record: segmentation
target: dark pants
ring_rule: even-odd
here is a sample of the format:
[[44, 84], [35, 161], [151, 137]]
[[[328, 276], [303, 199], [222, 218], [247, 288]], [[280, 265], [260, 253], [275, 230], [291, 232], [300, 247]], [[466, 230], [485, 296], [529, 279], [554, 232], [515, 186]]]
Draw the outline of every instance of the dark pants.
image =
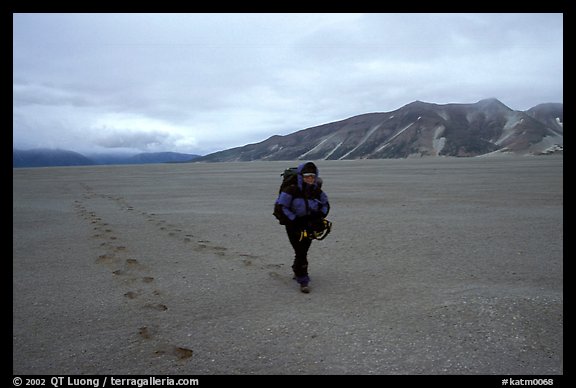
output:
[[308, 265], [307, 254], [312, 242], [309, 238], [303, 238], [300, 242], [301, 232], [301, 228], [297, 227], [293, 227], [287, 226], [286, 229], [288, 236], [290, 242], [294, 250], [295, 254], [295, 258], [293, 263], [292, 268], [296, 277], [300, 278], [304, 277], [308, 275]]

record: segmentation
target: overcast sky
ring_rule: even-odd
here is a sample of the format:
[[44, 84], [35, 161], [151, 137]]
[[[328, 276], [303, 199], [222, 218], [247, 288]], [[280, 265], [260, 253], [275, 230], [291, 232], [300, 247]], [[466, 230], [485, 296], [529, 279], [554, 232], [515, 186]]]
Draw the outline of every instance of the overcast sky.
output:
[[436, 103], [473, 103], [485, 98], [497, 98], [512, 109], [525, 110], [543, 102], [563, 102], [563, 14], [287, 14], [13, 14], [13, 141], [16, 148], [54, 147], [84, 152], [134, 151], [143, 152], [170, 151], [203, 154], [261, 141], [275, 134], [285, 135], [299, 130], [365, 113], [393, 111], [415, 100]]

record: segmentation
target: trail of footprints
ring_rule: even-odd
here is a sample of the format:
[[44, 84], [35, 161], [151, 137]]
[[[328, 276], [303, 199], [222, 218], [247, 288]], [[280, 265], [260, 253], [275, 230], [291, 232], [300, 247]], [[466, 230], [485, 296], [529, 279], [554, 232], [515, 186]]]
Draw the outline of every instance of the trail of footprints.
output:
[[[154, 288], [154, 277], [147, 272], [148, 268], [130, 255], [128, 247], [122, 243], [121, 239], [104, 219], [95, 212], [89, 209], [85, 204], [95, 199], [103, 199], [111, 201], [121, 210], [142, 217], [160, 231], [165, 233], [167, 237], [177, 239], [183, 243], [190, 244], [192, 251], [210, 253], [223, 258], [231, 256], [226, 247], [215, 245], [207, 240], [196, 240], [195, 236], [162, 219], [154, 213], [139, 211], [132, 206], [122, 197], [97, 193], [88, 185], [82, 184], [85, 191], [81, 200], [74, 200], [74, 208], [77, 215], [93, 225], [94, 232], [93, 237], [101, 241], [100, 246], [104, 252], [94, 260], [97, 264], [109, 267], [112, 275], [117, 278], [131, 289], [122, 295], [129, 300], [139, 301], [143, 310], [160, 313], [168, 310], [168, 306], [163, 302], [161, 292]], [[271, 278], [285, 282], [284, 277], [274, 270], [281, 270], [284, 264], [266, 264], [261, 262], [259, 257], [254, 255], [240, 253], [232, 255], [244, 266], [266, 270]], [[155, 354], [173, 356], [181, 360], [190, 359], [193, 354], [193, 350], [183, 347], [158, 343]], [[138, 328], [137, 335], [144, 340], [153, 340], [160, 337], [156, 325], [150, 324]]]
[[[118, 279], [129, 290], [122, 295], [127, 299], [139, 303], [144, 317], [150, 317], [150, 322], [154, 322], [154, 316], [149, 314], [161, 313], [168, 310], [168, 306], [163, 302], [161, 292], [155, 288], [155, 279], [150, 274], [148, 268], [137, 259], [131, 256], [129, 248], [123, 244], [122, 240], [104, 219], [95, 212], [90, 210], [85, 204], [91, 200], [99, 198], [108, 198], [94, 193], [89, 186], [83, 185], [86, 191], [82, 196], [82, 200], [74, 200], [74, 207], [76, 214], [91, 224], [94, 231], [92, 237], [100, 241], [101, 252], [95, 260], [95, 263], [109, 268], [111, 275]], [[138, 328], [134, 333], [141, 339], [147, 341], [154, 341], [155, 350], [154, 354], [160, 356], [170, 356], [180, 360], [190, 359], [194, 351], [186, 347], [167, 344], [161, 341], [161, 334], [155, 324], [149, 323]]]
[[[184, 243], [190, 244], [193, 251], [198, 252], [210, 253], [220, 257], [241, 258], [240, 262], [243, 266], [268, 270], [272, 270], [281, 269], [284, 265], [283, 263], [275, 264], [270, 264], [262, 263], [260, 257], [255, 255], [249, 254], [228, 252], [228, 248], [213, 244], [209, 240], [197, 239], [194, 235], [160, 218], [157, 214], [144, 211], [139, 211], [132, 206], [122, 197], [95, 193], [89, 185], [82, 184], [86, 192], [84, 196], [88, 199], [97, 197], [106, 199], [116, 204], [118, 208], [122, 211], [130, 212], [138, 216], [143, 217], [146, 221], [171, 238], [174, 238]], [[273, 271], [268, 273], [272, 277], [280, 277], [278, 273]], [[114, 235], [109, 238], [114, 239]]]

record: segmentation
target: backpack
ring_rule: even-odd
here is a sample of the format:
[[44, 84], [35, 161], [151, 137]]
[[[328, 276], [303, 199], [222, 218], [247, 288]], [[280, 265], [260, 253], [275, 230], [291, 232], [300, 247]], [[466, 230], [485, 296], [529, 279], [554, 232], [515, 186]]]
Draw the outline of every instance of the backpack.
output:
[[278, 195], [286, 188], [293, 184], [297, 184], [298, 180], [297, 179], [297, 167], [292, 167], [285, 169], [285, 171], [281, 174], [279, 175], [283, 177], [283, 179], [278, 192]]
[[[297, 167], [291, 167], [284, 170], [282, 174], [279, 175], [283, 177], [282, 183], [279, 188], [278, 195], [286, 188], [292, 185], [296, 185], [298, 181], [297, 178]], [[281, 225], [286, 225], [289, 220], [282, 210], [282, 207], [275, 201], [273, 215], [276, 217]]]

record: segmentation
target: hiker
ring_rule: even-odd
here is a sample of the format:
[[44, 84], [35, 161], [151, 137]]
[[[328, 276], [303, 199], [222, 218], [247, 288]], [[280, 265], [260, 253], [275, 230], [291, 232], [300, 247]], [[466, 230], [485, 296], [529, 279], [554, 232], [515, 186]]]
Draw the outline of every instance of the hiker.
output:
[[287, 235], [295, 253], [295, 257], [292, 267], [294, 274], [294, 278], [300, 285], [300, 290], [305, 293], [309, 293], [308, 259], [307, 254], [312, 242], [312, 234], [326, 223], [324, 219], [328, 214], [330, 206], [327, 195], [321, 190], [318, 174], [318, 169], [314, 163], [308, 162], [298, 166], [296, 183], [282, 189], [277, 200], [286, 219], [285, 223]]

